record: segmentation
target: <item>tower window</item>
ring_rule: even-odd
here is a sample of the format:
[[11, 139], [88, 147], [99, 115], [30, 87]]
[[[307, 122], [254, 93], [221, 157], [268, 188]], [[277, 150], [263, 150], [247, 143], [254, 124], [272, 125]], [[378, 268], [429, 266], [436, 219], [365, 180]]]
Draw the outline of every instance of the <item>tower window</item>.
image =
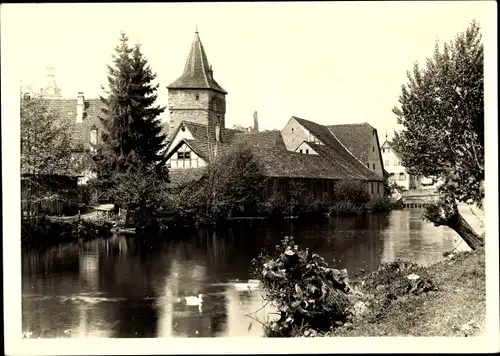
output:
[[373, 169], [375, 169], [375, 164], [371, 165], [373, 166]]
[[197, 99], [195, 100], [199, 100], [199, 94], [196, 94], [195, 98]]
[[372, 146], [372, 150], [374, 153], [374, 146]]

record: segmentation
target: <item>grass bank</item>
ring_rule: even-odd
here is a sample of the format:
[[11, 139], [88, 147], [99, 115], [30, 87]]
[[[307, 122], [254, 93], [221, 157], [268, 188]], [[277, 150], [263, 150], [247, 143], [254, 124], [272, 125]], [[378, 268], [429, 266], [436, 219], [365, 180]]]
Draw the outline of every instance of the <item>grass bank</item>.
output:
[[[351, 297], [354, 307], [354, 316], [345, 324], [325, 334], [325, 336], [472, 336], [479, 335], [484, 328], [486, 315], [485, 292], [485, 260], [484, 251], [476, 251], [447, 256], [443, 261], [427, 267], [423, 267], [401, 262], [391, 263], [353, 284], [353, 292]], [[409, 274], [419, 275], [422, 280], [431, 282], [426, 291], [418, 293], [409, 293], [405, 284]]]
[[484, 328], [486, 315], [485, 298], [485, 261], [484, 250], [448, 254], [438, 263], [425, 267], [402, 260], [382, 264], [379, 269], [355, 281], [348, 281], [348, 270], [338, 270], [329, 266], [322, 257], [296, 245], [293, 237], [288, 236], [283, 239], [274, 252], [263, 251], [252, 263], [251, 271], [262, 283], [265, 300], [275, 305], [279, 318], [264, 323], [266, 337], [363, 336], [472, 336], [480, 334]]

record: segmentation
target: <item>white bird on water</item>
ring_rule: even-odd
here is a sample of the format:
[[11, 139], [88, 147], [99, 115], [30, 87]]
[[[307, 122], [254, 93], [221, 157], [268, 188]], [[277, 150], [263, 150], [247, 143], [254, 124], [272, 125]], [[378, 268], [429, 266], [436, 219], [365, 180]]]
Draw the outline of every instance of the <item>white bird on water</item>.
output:
[[198, 296], [189, 296], [185, 297], [185, 299], [186, 305], [191, 306], [198, 306], [199, 313], [203, 312], [202, 311], [203, 296], [202, 294], [198, 294]]
[[185, 297], [186, 304], [190, 306], [200, 306], [203, 302], [203, 296], [202, 294], [198, 294], [198, 296], [189, 296]]

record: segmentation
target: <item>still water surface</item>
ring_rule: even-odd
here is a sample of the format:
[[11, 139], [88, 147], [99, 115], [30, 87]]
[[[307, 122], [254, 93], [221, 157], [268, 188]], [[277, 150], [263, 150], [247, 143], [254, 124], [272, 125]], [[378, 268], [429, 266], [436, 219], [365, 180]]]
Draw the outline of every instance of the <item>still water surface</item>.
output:
[[[167, 241], [152, 238], [148, 243], [135, 241], [132, 237], [118, 236], [108, 239], [99, 239], [82, 244], [63, 245], [46, 251], [23, 251], [22, 308], [23, 330], [32, 332], [32, 338], [75, 337], [197, 337], [262, 336], [261, 325], [244, 314], [257, 311], [264, 304], [258, 290], [241, 288], [241, 282], [249, 280], [249, 263], [264, 247], [272, 248], [286, 235], [293, 235], [299, 245], [323, 256], [329, 264], [339, 269], [347, 268], [351, 278], [362, 269], [368, 273], [378, 268], [380, 264], [400, 258], [411, 260], [425, 265], [441, 260], [443, 252], [466, 247], [456, 233], [445, 227], [438, 228], [421, 220], [421, 210], [414, 209], [360, 217], [335, 217], [305, 221], [293, 220], [270, 223], [237, 224], [219, 231], [198, 230], [183, 236], [170, 236]], [[202, 308], [184, 304], [184, 296], [194, 296], [204, 294]], [[254, 315], [263, 322], [272, 310], [268, 306]]]

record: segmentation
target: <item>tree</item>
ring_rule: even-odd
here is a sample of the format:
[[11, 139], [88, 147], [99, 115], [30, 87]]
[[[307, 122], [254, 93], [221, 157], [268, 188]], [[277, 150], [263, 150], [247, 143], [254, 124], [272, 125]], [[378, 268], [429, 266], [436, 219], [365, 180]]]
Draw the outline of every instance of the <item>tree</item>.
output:
[[219, 152], [213, 161], [209, 162], [202, 177], [198, 182], [187, 187], [179, 192], [178, 207], [176, 211], [189, 218], [194, 218], [197, 223], [214, 223], [220, 220], [225, 220], [241, 207], [251, 209], [257, 207], [262, 190], [265, 186], [266, 181], [264, 177], [261, 165], [249, 144], [245, 142], [240, 142]]
[[459, 33], [452, 42], [444, 45], [442, 50], [437, 42], [433, 57], [427, 59], [427, 67], [422, 70], [416, 62], [412, 74], [408, 72], [408, 84], [402, 86], [402, 91], [399, 101], [402, 107], [392, 109], [403, 129], [396, 139], [404, 164], [410, 174], [429, 177], [436, 181], [440, 179], [443, 183], [438, 189], [441, 197], [438, 202], [432, 205], [423, 216], [437, 225], [446, 225], [455, 230], [471, 248], [476, 249], [484, 243], [483, 238], [477, 235], [459, 213], [456, 202], [474, 203], [481, 207], [484, 196], [483, 182], [484, 178], [484, 105], [483, 82], [484, 77], [483, 58], [483, 48], [479, 25], [474, 21], [465, 32]]
[[59, 176], [78, 176], [89, 164], [88, 157], [83, 150], [82, 144], [72, 138], [73, 128], [70, 121], [60, 117], [57, 112], [51, 110], [43, 98], [36, 97], [32, 98], [22, 98], [20, 107], [21, 129], [21, 173], [23, 185], [23, 198], [26, 202], [26, 208], [30, 217], [40, 201], [47, 200], [54, 200], [60, 196], [60, 191], [48, 188], [46, 179], [41, 179], [42, 177]]
[[120, 43], [115, 49], [113, 57], [114, 67], [108, 66], [108, 80], [109, 88], [107, 97], [100, 97], [105, 106], [101, 120], [104, 127], [102, 142], [97, 158], [101, 178], [109, 178], [115, 172], [122, 172], [125, 168], [126, 159], [133, 150], [145, 166], [154, 166], [161, 161], [165, 137], [162, 133], [162, 127], [158, 117], [166, 108], [153, 105], [157, 98], [156, 92], [159, 86], [151, 84], [157, 76], [152, 71], [137, 45], [133, 49], [128, 46], [128, 38], [122, 31], [120, 39]]
[[114, 198], [114, 202], [119, 206], [127, 211], [133, 212], [134, 216], [134, 225], [139, 228], [162, 229], [162, 220], [165, 216], [165, 209], [168, 204], [168, 175], [158, 171], [155, 167], [144, 165], [135, 151], [131, 151], [123, 165], [124, 170], [116, 172], [113, 176], [113, 184], [108, 191]]

